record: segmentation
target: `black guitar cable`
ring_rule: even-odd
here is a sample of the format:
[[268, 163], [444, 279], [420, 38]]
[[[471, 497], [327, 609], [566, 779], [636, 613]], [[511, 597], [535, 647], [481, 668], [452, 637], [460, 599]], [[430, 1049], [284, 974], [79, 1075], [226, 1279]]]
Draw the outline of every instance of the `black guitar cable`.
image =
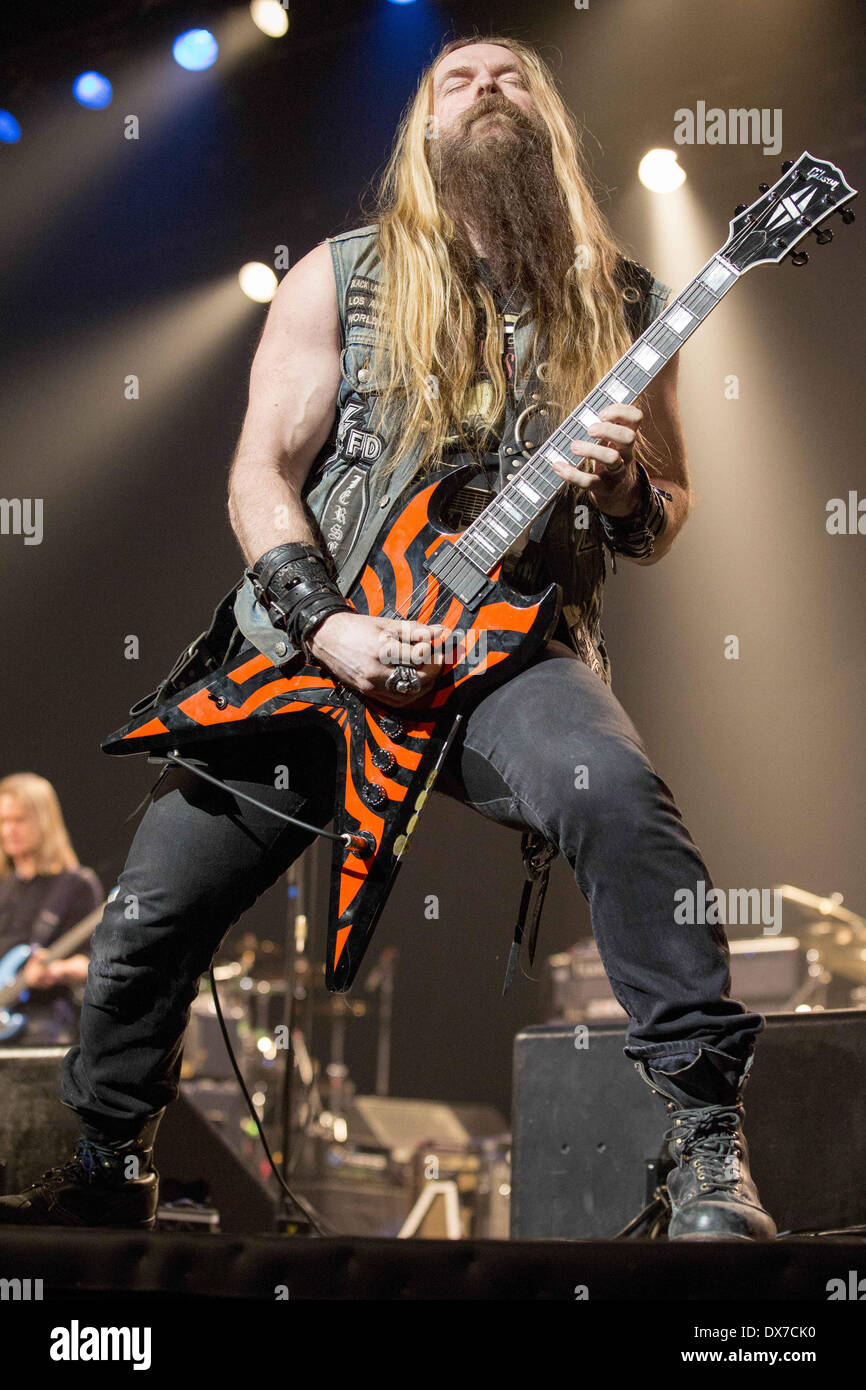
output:
[[[305, 1199], [290, 1189], [276, 1165], [253, 1101], [245, 1082], [233, 1050], [220, 1005], [213, 964], [210, 965], [209, 975], [214, 1003], [219, 1026], [233, 1072], [244, 1097], [270, 1167], [287, 1201], [294, 1207], [301, 1211], [313, 1230], [320, 1236], [334, 1236], [338, 1234]], [[312, 832], [357, 848], [357, 841], [367, 845], [366, 837], [353, 835], [349, 833], [340, 834], [324, 830], [278, 810], [235, 788], [228, 787], [225, 783], [180, 756], [175, 749], [165, 755], [167, 761], [181, 767], [226, 792], [270, 813], [280, 819]], [[287, 1065], [291, 1062], [287, 1054]]]
[[[209, 973], [214, 1004], [220, 1029], [233, 1071], [246, 1101], [251, 1116], [255, 1125], [270, 1167], [287, 1200], [301, 1211], [319, 1236], [334, 1236], [338, 1234], [304, 1198], [293, 1192], [286, 1183], [276, 1164], [253, 1102], [237, 1062], [226, 1027], [219, 1000], [213, 965], [211, 965]], [[287, 1066], [290, 1061], [287, 1055]]]

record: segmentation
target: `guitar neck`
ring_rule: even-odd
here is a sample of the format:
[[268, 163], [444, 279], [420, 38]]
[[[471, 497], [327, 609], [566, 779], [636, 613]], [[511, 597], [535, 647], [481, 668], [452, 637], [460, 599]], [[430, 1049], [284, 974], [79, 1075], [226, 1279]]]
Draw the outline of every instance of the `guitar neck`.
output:
[[[47, 948], [43, 960], [44, 964], [73, 955], [76, 949], [91, 937], [102, 916], [105, 904], [103, 903]], [[22, 968], [11, 983], [0, 989], [0, 1009], [17, 1000], [21, 991]]]
[[601, 411], [612, 403], [631, 403], [641, 394], [712, 311], [741, 274], [719, 251], [635, 342], [591, 392], [556, 429], [456, 542], [456, 548], [481, 570], [488, 573], [566, 485], [565, 481], [549, 464], [552, 458], [575, 462], [570, 443], [592, 439], [586, 427], [598, 419]]
[[102, 916], [106, 903], [101, 905], [70, 929], [46, 950], [45, 962], [62, 959], [73, 954], [77, 948], [91, 937]]

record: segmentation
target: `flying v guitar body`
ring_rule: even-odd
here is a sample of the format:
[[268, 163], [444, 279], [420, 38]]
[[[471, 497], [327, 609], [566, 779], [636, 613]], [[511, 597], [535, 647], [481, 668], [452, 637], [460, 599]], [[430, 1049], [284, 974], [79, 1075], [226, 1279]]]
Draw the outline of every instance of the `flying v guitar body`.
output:
[[441, 674], [430, 693], [399, 708], [382, 704], [338, 682], [318, 663], [307, 663], [301, 654], [279, 667], [249, 644], [215, 672], [138, 717], [105, 740], [102, 748], [109, 754], [187, 752], [208, 740], [278, 727], [286, 721], [312, 721], [329, 729], [338, 747], [334, 831], [364, 837], [364, 850], [333, 842], [326, 968], [327, 988], [336, 992], [351, 987], [463, 708], [528, 663], [554, 630], [561, 603], [557, 584], [533, 596], [520, 595], [501, 580], [501, 562], [488, 575], [460, 560], [453, 546], [462, 534], [446, 528], [448, 501], [472, 474], [469, 467], [429, 475], [409, 488], [387, 516], [366, 565], [346, 599], [359, 613], [442, 623], [454, 633]]

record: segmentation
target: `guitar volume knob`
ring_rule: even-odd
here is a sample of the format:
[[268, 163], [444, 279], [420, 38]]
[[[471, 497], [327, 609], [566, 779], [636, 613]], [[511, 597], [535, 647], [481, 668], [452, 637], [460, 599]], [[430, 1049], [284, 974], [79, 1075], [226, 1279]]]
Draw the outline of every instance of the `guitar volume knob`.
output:
[[366, 782], [364, 790], [364, 799], [369, 806], [374, 809], [380, 808], [387, 800], [387, 794], [384, 788], [379, 783], [373, 782]]
[[394, 768], [396, 764], [396, 759], [393, 753], [386, 749], [380, 748], [376, 748], [371, 755], [371, 760], [376, 767], [383, 772], [390, 773]]
[[379, 718], [379, 724], [383, 732], [392, 740], [398, 742], [402, 740], [405, 736], [405, 728], [402, 721], [398, 718], [390, 715], [384, 715]]

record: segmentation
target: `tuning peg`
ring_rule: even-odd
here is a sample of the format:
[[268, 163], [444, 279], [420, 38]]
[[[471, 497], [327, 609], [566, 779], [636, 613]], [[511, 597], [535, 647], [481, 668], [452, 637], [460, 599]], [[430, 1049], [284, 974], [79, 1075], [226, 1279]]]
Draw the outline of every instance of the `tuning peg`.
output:
[[783, 162], [781, 166], [781, 171], [783, 174], [788, 172], [788, 171], [793, 165], [794, 161], [789, 159]]
[[769, 191], [770, 185], [765, 182], [761, 182], [758, 186], [759, 192], [763, 194]]
[[733, 216], [737, 216], [746, 211], [748, 205], [744, 203], [740, 203], [735, 207]]
[[823, 228], [819, 229], [815, 229], [816, 242], [820, 245], [827, 244], [833, 240], [833, 231], [829, 228]]
[[855, 220], [856, 215], [853, 210], [847, 207], [840, 210], [840, 215], [842, 220], [845, 225], [851, 225]]
[[798, 267], [802, 266], [808, 263], [809, 259], [808, 253], [804, 251], [799, 251], [791, 253], [791, 260], [793, 264]]

